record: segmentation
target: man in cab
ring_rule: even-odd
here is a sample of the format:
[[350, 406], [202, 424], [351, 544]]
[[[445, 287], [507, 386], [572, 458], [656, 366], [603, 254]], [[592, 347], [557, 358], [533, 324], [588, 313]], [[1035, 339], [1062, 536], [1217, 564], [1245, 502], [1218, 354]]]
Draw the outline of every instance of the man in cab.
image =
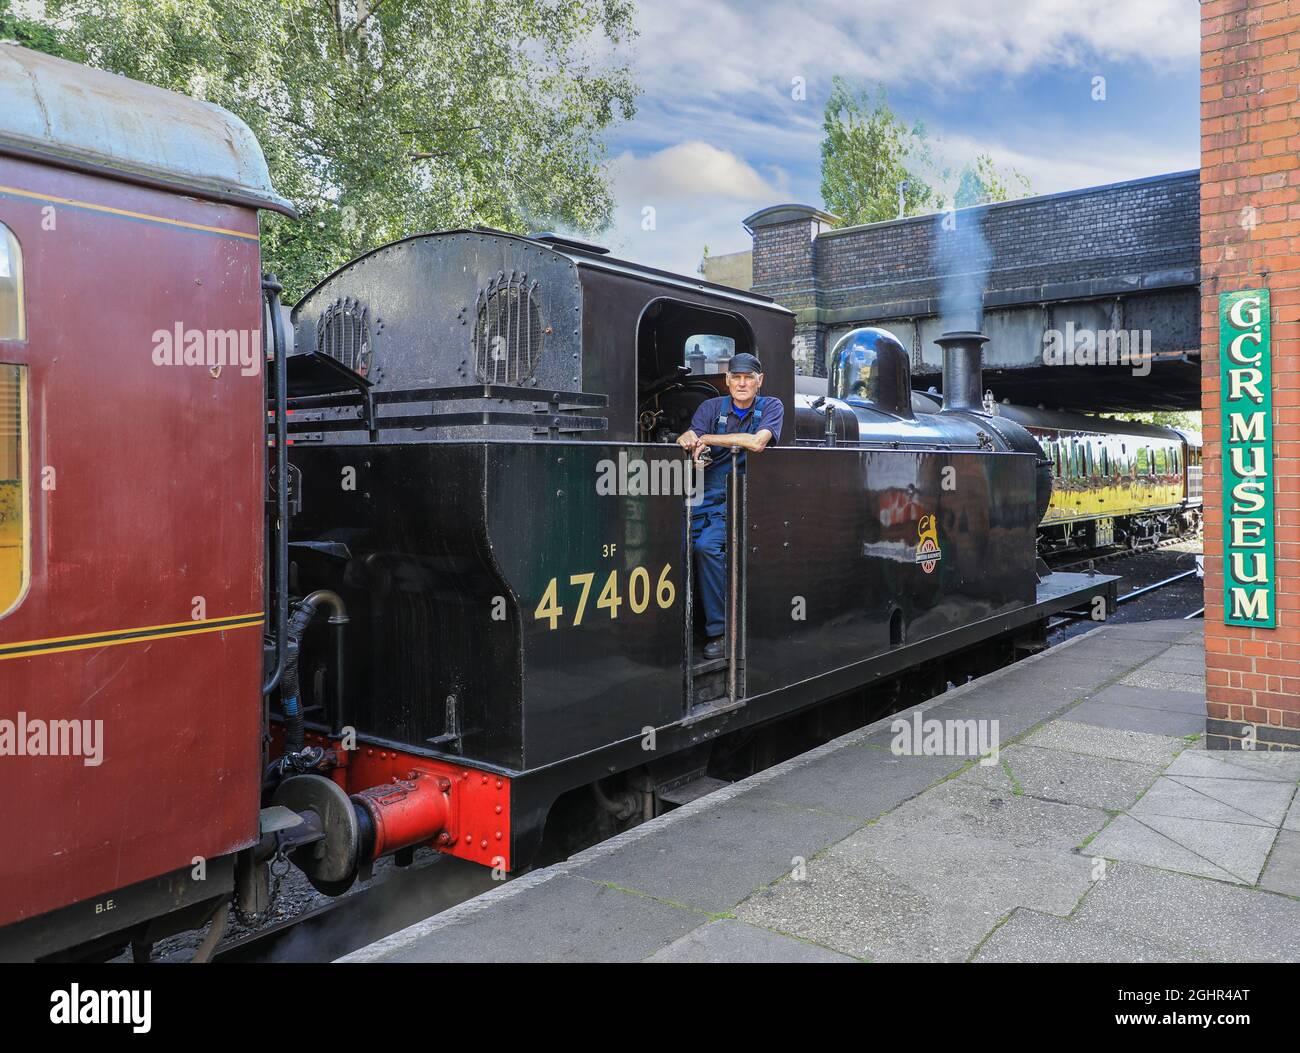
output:
[[753, 354], [741, 353], [730, 358], [726, 380], [729, 395], [705, 400], [695, 412], [690, 429], [677, 438], [678, 443], [698, 461], [705, 462], [703, 499], [692, 511], [691, 535], [698, 576], [698, 592], [705, 622], [706, 643], [703, 652], [705, 659], [717, 659], [725, 656], [726, 584], [727, 487], [732, 469], [744, 473], [746, 455], [760, 452], [780, 439], [784, 410], [779, 398], [760, 396], [763, 379], [762, 365]]

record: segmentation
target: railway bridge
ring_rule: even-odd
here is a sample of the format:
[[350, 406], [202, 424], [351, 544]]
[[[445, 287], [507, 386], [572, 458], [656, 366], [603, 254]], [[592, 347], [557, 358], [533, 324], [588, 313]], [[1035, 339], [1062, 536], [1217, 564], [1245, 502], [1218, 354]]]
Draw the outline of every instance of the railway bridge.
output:
[[915, 388], [941, 387], [941, 351], [932, 341], [945, 330], [979, 327], [991, 338], [986, 350], [985, 383], [1000, 400], [1095, 412], [1200, 408], [1199, 177], [1193, 170], [1089, 188], [859, 226], [835, 227], [836, 217], [808, 205], [790, 204], [763, 208], [743, 221], [753, 237], [753, 288], [797, 312], [796, 349], [802, 373], [825, 375], [828, 352], [840, 335], [859, 325], [881, 325], [895, 332], [911, 350]]

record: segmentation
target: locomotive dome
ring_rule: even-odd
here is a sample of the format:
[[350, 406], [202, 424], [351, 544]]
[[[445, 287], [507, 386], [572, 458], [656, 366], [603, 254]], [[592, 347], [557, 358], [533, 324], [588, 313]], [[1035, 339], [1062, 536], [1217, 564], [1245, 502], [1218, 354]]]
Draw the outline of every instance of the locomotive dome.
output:
[[295, 215], [294, 207], [273, 189], [262, 150], [251, 130], [242, 120], [221, 107], [131, 79], [0, 41], [0, 153], [55, 163], [63, 167], [107, 173], [133, 181], [185, 190], [199, 196]]
[[849, 403], [864, 402], [876, 409], [901, 417], [913, 417], [911, 394], [910, 360], [906, 350], [894, 334], [881, 328], [865, 327], [852, 330], [836, 343], [831, 356], [834, 396]]

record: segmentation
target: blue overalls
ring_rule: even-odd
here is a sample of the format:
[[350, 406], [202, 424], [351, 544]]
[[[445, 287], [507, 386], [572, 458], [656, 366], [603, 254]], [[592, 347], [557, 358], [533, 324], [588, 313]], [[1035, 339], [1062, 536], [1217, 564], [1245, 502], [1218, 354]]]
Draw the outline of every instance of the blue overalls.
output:
[[[698, 574], [698, 595], [705, 619], [705, 633], [710, 638], [721, 636], [725, 630], [726, 588], [727, 487], [733, 463], [732, 448], [714, 447], [711, 451], [712, 459], [704, 471], [704, 492], [700, 505], [692, 511], [691, 533], [695, 562]], [[758, 433], [766, 399], [760, 395], [743, 418], [733, 411], [732, 399], [726, 398], [716, 422], [718, 428], [712, 434]], [[738, 449], [733, 457], [740, 472], [744, 474], [746, 452]]]

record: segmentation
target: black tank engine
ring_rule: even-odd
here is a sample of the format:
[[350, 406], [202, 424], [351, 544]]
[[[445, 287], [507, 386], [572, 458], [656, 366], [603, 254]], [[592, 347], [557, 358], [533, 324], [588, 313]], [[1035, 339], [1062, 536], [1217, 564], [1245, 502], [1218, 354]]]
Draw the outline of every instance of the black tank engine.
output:
[[[289, 360], [292, 507], [290, 587], [296, 595], [333, 595], [347, 612], [346, 635], [318, 620], [303, 632], [297, 682], [307, 733], [286, 748], [321, 759], [308, 776], [349, 788], [388, 772], [402, 807], [354, 801], [358, 819], [338, 828], [362, 845], [320, 881], [334, 888], [383, 852], [423, 843], [511, 871], [533, 862], [556, 800], [580, 796], [611, 824], [638, 821], [678, 802], [762, 740], [759, 729], [833, 699], [850, 727], [898, 707], [901, 683], [931, 691], [1006, 659], [1015, 643], [1032, 643], [1049, 613], [1113, 593], [1114, 579], [1038, 574], [1034, 536], [1052, 491], [1041, 448], [1025, 428], [982, 409], [980, 333], [944, 337], [946, 402], [939, 413], [914, 414], [906, 351], [884, 330], [855, 330], [833, 353], [837, 399], [795, 399], [794, 315], [765, 298], [612, 259], [600, 248], [560, 238], [465, 230], [413, 237], [366, 254], [323, 281], [292, 312], [296, 352]], [[729, 653], [709, 663], [699, 656], [688, 527], [693, 478], [689, 457], [673, 443], [702, 399], [722, 393], [727, 358], [757, 352], [766, 368], [762, 394], [784, 402], [787, 434], [733, 475], [728, 524]]]

